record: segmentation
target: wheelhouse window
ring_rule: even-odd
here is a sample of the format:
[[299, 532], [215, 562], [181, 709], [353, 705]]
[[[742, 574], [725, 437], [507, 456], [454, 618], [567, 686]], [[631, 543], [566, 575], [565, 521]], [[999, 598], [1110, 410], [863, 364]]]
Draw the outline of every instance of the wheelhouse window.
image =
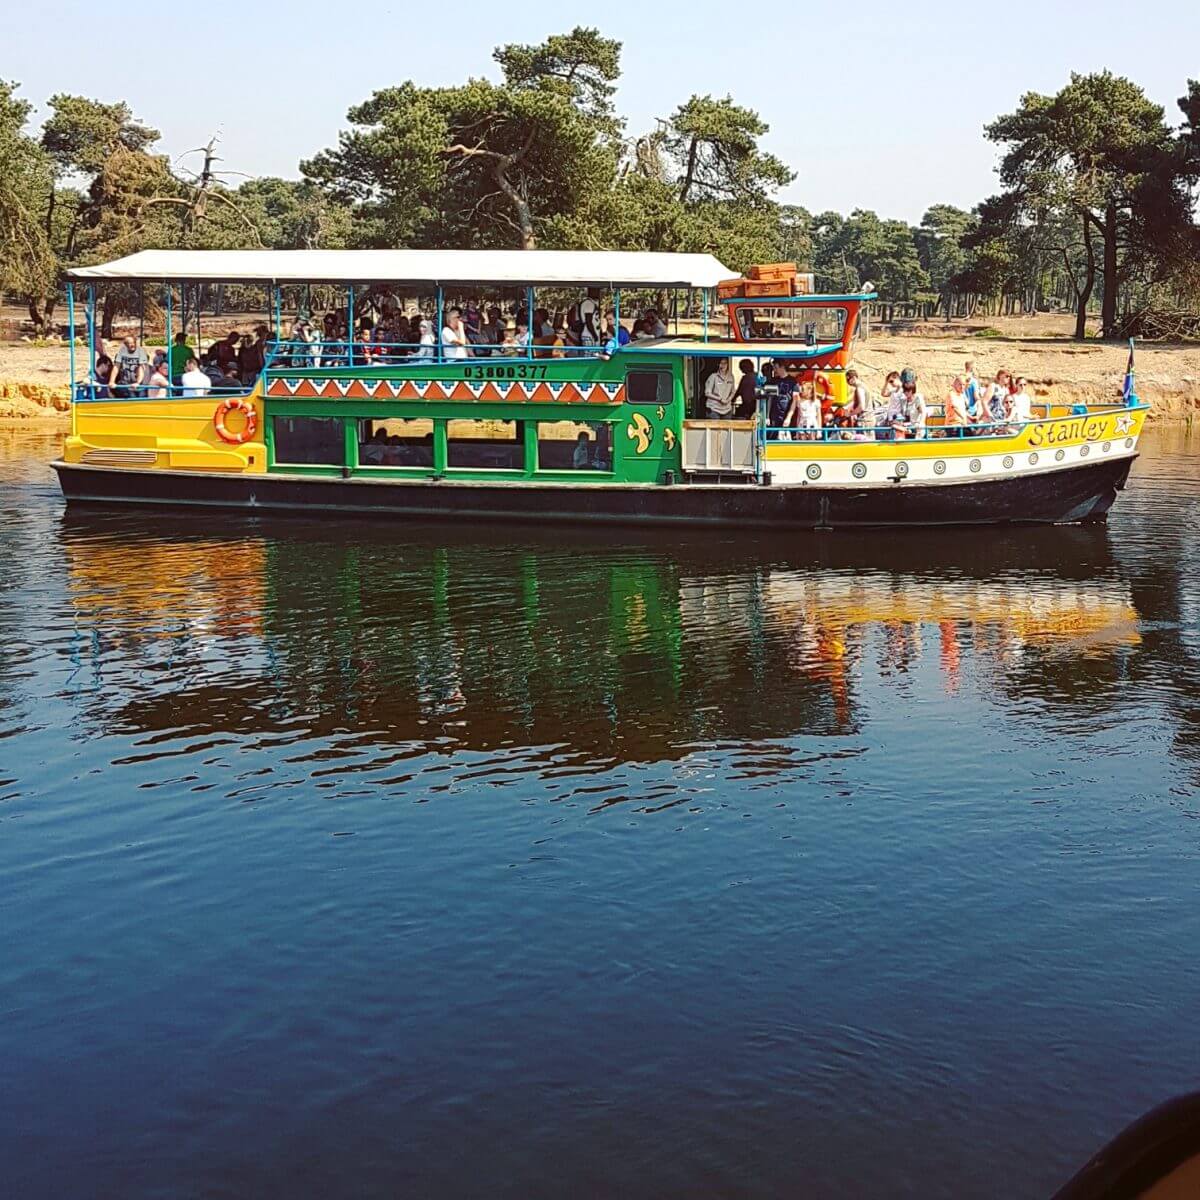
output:
[[671, 371], [659, 370], [634, 370], [627, 373], [626, 380], [627, 398], [630, 403], [668, 405], [673, 400], [673, 377]]
[[829, 306], [781, 305], [738, 309], [738, 319], [745, 338], [782, 340], [811, 344], [829, 344], [841, 342], [845, 330], [847, 311], [845, 307]]
[[345, 449], [342, 420], [338, 418], [286, 417], [275, 416], [273, 422], [274, 460], [278, 464], [343, 466], [345, 459]]
[[537, 423], [538, 469], [545, 470], [610, 472], [612, 468], [612, 456], [610, 427], [607, 423], [564, 420]]
[[365, 468], [382, 467], [433, 468], [434, 463], [433, 449], [434, 441], [433, 420], [428, 418], [414, 419], [363, 419], [358, 422], [358, 465]]
[[525, 466], [524, 447], [520, 423], [512, 420], [490, 420], [452, 419], [447, 422], [447, 467], [455, 469], [522, 471]]

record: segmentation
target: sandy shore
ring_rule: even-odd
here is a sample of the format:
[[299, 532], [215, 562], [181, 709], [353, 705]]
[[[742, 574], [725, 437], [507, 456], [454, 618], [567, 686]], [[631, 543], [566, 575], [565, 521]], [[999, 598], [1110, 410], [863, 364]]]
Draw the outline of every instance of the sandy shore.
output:
[[[966, 359], [974, 360], [978, 374], [991, 375], [1001, 367], [1027, 375], [1038, 398], [1099, 402], [1119, 395], [1128, 353], [1123, 346], [1101, 343], [1078, 343], [1053, 337], [977, 337], [968, 332], [929, 327], [914, 333], [874, 335], [859, 344], [855, 359], [865, 381], [876, 391], [888, 371], [911, 367], [918, 372], [926, 397], [942, 397]], [[24, 424], [35, 420], [65, 426], [67, 419], [68, 349], [64, 346], [37, 347], [24, 343], [0, 344], [0, 422]], [[1200, 408], [1200, 345], [1145, 345], [1137, 350], [1137, 384], [1139, 395], [1152, 405], [1152, 419], [1166, 422], [1191, 420]]]

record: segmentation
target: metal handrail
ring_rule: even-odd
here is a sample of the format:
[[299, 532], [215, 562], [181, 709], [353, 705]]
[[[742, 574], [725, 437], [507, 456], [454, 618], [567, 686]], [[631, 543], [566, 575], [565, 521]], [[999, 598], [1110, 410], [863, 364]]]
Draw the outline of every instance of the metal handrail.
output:
[[498, 343], [470, 343], [465, 347], [466, 353], [456, 353], [457, 348], [436, 343], [349, 340], [345, 339], [315, 343], [292, 339], [272, 343], [266, 358], [267, 370], [308, 369], [413, 365], [441, 365], [466, 361], [495, 359], [528, 361], [552, 358], [602, 359], [610, 355], [609, 343], [586, 346], [562, 345], [537, 340], [508, 346]]

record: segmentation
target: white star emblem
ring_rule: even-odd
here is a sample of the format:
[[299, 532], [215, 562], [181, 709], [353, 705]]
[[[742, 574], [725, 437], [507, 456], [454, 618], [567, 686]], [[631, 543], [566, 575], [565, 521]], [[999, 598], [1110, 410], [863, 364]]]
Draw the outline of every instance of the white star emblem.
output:
[[1115, 429], [1116, 435], [1120, 436], [1128, 434], [1134, 423], [1134, 419], [1128, 415], [1122, 415], [1116, 418]]

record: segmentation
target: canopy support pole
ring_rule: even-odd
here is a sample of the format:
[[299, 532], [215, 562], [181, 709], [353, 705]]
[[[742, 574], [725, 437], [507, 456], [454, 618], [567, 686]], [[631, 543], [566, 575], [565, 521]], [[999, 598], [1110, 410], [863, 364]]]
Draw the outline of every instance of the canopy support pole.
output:
[[195, 286], [195, 307], [196, 329], [196, 340], [197, 344], [195, 348], [198, 359], [202, 352], [201, 342], [202, 342], [201, 322], [202, 292], [203, 285], [198, 282]]
[[139, 320], [139, 346], [144, 349], [145, 339], [145, 309], [144, 282], [139, 282], [139, 307], [140, 311]]
[[621, 290], [619, 287], [614, 290], [614, 337], [617, 349], [620, 347], [620, 302]]
[[705, 287], [702, 292], [703, 330], [703, 339], [706, 343], [708, 340], [709, 299], [709, 289]]
[[444, 295], [442, 286], [438, 285], [436, 293], [436, 313], [437, 335], [437, 361], [440, 365], [443, 357], [443, 338], [442, 340]]
[[532, 360], [533, 350], [534, 327], [533, 308], [534, 288], [530, 285], [526, 285], [526, 293], [527, 341], [524, 350], [526, 358]]
[[274, 309], [275, 313], [274, 328], [274, 341], [279, 342], [281, 334], [281, 291], [277, 283], [274, 285]]
[[[170, 348], [173, 342], [172, 317], [172, 306], [173, 290], [171, 284], [167, 281], [166, 288], [166, 321], [165, 328], [168, 357], [168, 375], [170, 371]], [[171, 380], [168, 378], [167, 396], [171, 395], [172, 387]], [[186, 362], [184, 365], [186, 370]]]
[[85, 313], [88, 331], [89, 355], [89, 397], [95, 399], [96, 360], [95, 347], [95, 285], [88, 285], [88, 292], [87, 307]]
[[348, 288], [347, 323], [347, 334], [348, 342], [346, 362], [350, 367], [354, 365], [355, 326], [354, 305], [354, 286], [351, 282]]
[[66, 293], [68, 313], [69, 376], [70, 380], [71, 426], [72, 437], [76, 435], [76, 409], [75, 405], [76, 389], [75, 348], [75, 308], [73, 283], [68, 281], [66, 285]]

